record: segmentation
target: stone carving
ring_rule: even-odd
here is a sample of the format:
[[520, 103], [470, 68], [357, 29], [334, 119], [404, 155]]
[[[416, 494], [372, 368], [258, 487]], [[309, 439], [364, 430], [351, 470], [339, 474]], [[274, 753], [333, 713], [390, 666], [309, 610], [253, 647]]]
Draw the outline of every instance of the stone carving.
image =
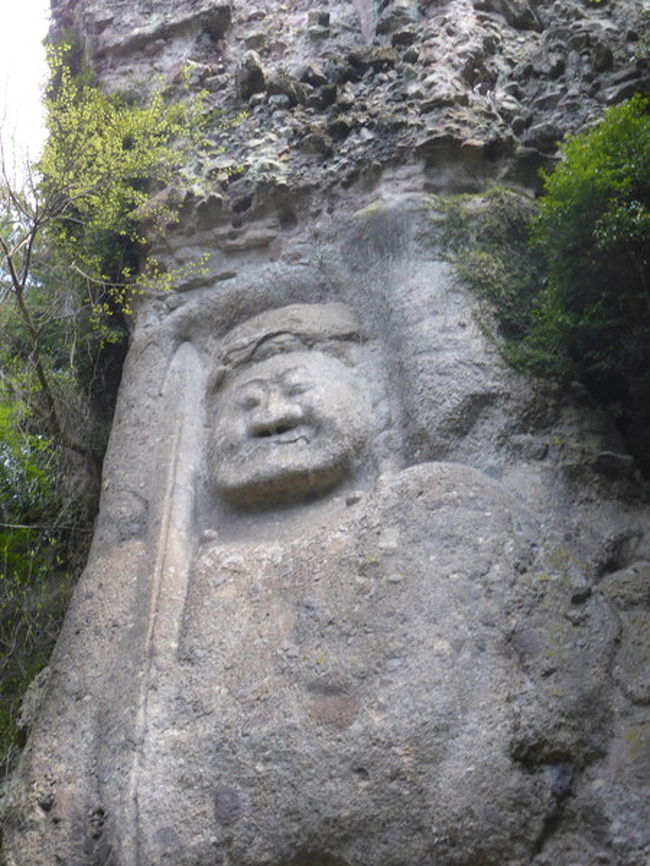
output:
[[355, 336], [355, 321], [345, 306], [332, 304], [327, 306], [299, 305], [261, 316], [229, 336], [221, 350], [217, 417], [211, 436], [208, 458], [210, 474], [217, 492], [232, 504], [249, 505], [299, 499], [331, 490], [349, 473], [367, 437], [371, 424], [370, 407], [357, 380], [357, 373], [339, 359], [323, 352], [318, 346], [329, 339], [340, 350], [339, 338]]
[[[204, 720], [158, 744], [160, 762], [166, 766], [163, 800], [185, 801], [187, 812], [210, 814], [210, 833], [174, 823], [165, 827], [165, 847], [206, 865], [216, 854], [243, 864], [393, 864], [407, 850], [409, 864], [426, 864], [437, 856], [450, 863], [498, 863], [513, 849], [524, 863], [557, 799], [539, 772], [525, 772], [508, 752], [515, 725], [516, 697], [526, 681], [515, 657], [502, 653], [503, 624], [517, 564], [527, 558], [526, 527], [516, 525], [507, 496], [478, 473], [460, 466], [428, 464], [398, 473], [351, 505], [334, 507], [315, 521], [306, 516], [289, 534], [264, 538], [269, 528], [260, 525], [251, 537], [205, 545], [195, 563], [180, 657], [184, 658], [183, 697], [196, 703]], [[151, 818], [163, 812], [158, 783], [148, 799]], [[151, 863], [163, 854], [152, 833], [149, 838]], [[406, 816], [400, 802], [418, 792]], [[182, 779], [193, 778], [192, 791], [182, 789]], [[218, 719], [218, 736], [210, 736], [213, 719]]]
[[[475, 470], [454, 464], [426, 463], [376, 479], [367, 468], [374, 430], [367, 393], [373, 385], [359, 363], [359, 324], [346, 306], [293, 305], [266, 312], [233, 329], [221, 343], [210, 388], [214, 414], [207, 452], [208, 476], [220, 502], [217, 519], [193, 562], [176, 655], [156, 677], [157, 700], [137, 774], [137, 816], [133, 864], [220, 863], [350, 866], [404, 862], [421, 866], [437, 859], [451, 865], [529, 863], [572, 784], [586, 723], [582, 715], [599, 686], [585, 673], [584, 632], [567, 638], [565, 671], [576, 705], [571, 725], [548, 725], [543, 745], [536, 724], [546, 723], [541, 699], [528, 696], [534, 627], [520, 637], [512, 612], [530, 600], [524, 575], [533, 567], [536, 530], [530, 516], [497, 485]], [[604, 604], [594, 599], [588, 607], [602, 639], [588, 660], [597, 667], [609, 661], [614, 630]], [[366, 488], [344, 497], [340, 487], [361, 477]], [[229, 525], [223, 505], [240, 514]]]
[[[216, 346], [191, 335], [193, 318], [178, 321], [183, 338], [165, 372], [155, 400], [161, 427], [156, 446], [160, 472], [140, 536], [95, 552], [62, 640], [59, 658], [85, 647], [73, 666], [55, 661], [50, 696], [10, 801], [6, 851], [9, 866], [54, 866], [59, 862], [89, 866], [348, 866], [541, 864], [549, 827], [558, 827], [569, 795], [584, 808], [597, 808], [576, 787], [610, 721], [606, 670], [611, 669], [618, 624], [604, 599], [583, 590], [579, 595], [559, 580], [547, 581], [539, 524], [521, 502], [478, 470], [452, 463], [422, 462], [400, 469], [391, 427], [399, 428], [393, 397], [356, 316], [346, 304], [291, 304], [270, 309], [228, 330]], [[555, 831], [554, 866], [576, 862]]]
[[538, 165], [554, 155], [559, 139], [648, 83], [639, 50], [643, 33], [639, 4], [493, 0], [332, 0], [321, 10], [304, 0], [236, 4], [183, 0], [151, 0], [58, 0], [53, 26], [74, 31], [104, 87], [140, 92], [155, 70], [173, 83], [189, 58], [190, 83], [231, 121], [210, 130], [211, 146], [195, 160], [206, 180], [186, 196], [180, 223], [159, 253], [170, 272], [210, 253], [205, 271], [166, 296], [141, 295], [105, 468], [103, 497], [92, 554], [40, 693], [28, 745], [5, 801], [4, 852], [8, 866], [603, 866], [640, 866], [650, 859], [648, 667], [648, 513], [626, 475], [600, 472], [604, 459], [629, 460], [614, 432], [576, 395], [523, 380], [504, 368], [471, 316], [472, 298], [453, 280], [437, 240], [444, 219], [426, 194], [483, 191], [494, 178], [536, 190]]

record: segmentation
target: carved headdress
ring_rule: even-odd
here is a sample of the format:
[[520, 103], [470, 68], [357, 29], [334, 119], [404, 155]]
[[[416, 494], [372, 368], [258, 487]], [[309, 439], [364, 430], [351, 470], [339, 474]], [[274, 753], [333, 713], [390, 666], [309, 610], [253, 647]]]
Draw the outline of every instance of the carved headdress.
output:
[[[343, 303], [334, 302], [322, 304], [296, 304], [266, 311], [238, 325], [225, 335], [216, 353], [212, 379], [212, 386], [218, 388], [228, 373], [244, 365], [259, 362], [275, 355], [317, 347], [327, 351], [346, 342], [361, 342], [359, 321], [355, 313]], [[341, 354], [334, 349], [334, 354]]]

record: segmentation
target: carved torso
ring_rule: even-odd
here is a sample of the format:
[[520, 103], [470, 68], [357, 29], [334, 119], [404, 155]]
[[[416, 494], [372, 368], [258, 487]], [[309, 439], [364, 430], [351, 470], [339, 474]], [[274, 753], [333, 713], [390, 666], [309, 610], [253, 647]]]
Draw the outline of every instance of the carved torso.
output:
[[[436, 464], [412, 468], [328, 519], [323, 526], [309, 526], [285, 541], [215, 544], [200, 551], [195, 566], [167, 717], [174, 720], [156, 737], [154, 777], [140, 794], [146, 816], [145, 865], [184, 863], [181, 852], [191, 851], [193, 864], [365, 864], [370, 843], [373, 864], [397, 864], [400, 849], [408, 866], [440, 860], [449, 864], [502, 864], [516, 837], [525, 858], [554, 802], [550, 789], [538, 775], [522, 772], [510, 754], [517, 718], [516, 697], [523, 687], [523, 674], [507, 639], [517, 571], [525, 567], [529, 541], [499, 489], [475, 472], [459, 466]], [[408, 817], [400, 809], [406, 791], [411, 791]], [[413, 788], [419, 791], [414, 814]]]

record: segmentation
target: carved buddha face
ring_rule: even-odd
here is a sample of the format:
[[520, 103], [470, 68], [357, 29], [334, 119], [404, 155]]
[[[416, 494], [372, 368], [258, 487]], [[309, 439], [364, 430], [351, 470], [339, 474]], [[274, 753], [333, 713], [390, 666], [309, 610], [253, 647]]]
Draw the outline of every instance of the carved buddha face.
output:
[[210, 469], [216, 490], [225, 499], [237, 505], [253, 505], [288, 501], [326, 492], [342, 481], [361, 450], [367, 436], [369, 413], [365, 397], [356, 384], [354, 371], [329, 355], [313, 350], [278, 355], [248, 367], [233, 376], [226, 384], [219, 400], [219, 409], [209, 451]]

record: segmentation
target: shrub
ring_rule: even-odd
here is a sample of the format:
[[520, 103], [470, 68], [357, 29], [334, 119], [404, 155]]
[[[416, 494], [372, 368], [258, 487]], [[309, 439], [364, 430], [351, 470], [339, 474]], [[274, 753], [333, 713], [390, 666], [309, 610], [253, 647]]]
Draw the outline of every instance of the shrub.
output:
[[618, 398], [630, 386], [631, 380], [644, 376], [650, 364], [650, 100], [637, 96], [625, 103], [609, 109], [596, 127], [569, 138], [563, 148], [564, 158], [554, 170], [544, 175], [544, 192], [533, 228], [534, 243], [546, 262], [547, 278], [525, 347], [544, 369], [583, 380], [602, 400]]
[[0, 772], [10, 770], [20, 744], [16, 720], [21, 697], [29, 681], [47, 662], [72, 586], [83, 565], [90, 537], [101, 461], [126, 338], [125, 317], [129, 315], [132, 295], [142, 287], [167, 289], [175, 279], [200, 268], [200, 262], [166, 274], [148, 253], [141, 222], [146, 218], [149, 231], [161, 235], [176, 218], [179, 206], [174, 190], [192, 153], [201, 146], [206, 126], [215, 120], [214, 111], [205, 110], [204, 95], [181, 87], [170, 100], [160, 87], [137, 99], [104, 92], [91, 85], [92, 73], [80, 64], [80, 54], [66, 46], [49, 47], [50, 81], [44, 97], [49, 134], [40, 162], [31, 168], [21, 188], [11, 183], [0, 147]]
[[11, 766], [19, 745], [20, 734], [16, 722], [21, 697], [28, 683], [46, 664], [60, 625], [75, 575], [82, 563], [90, 536], [87, 515], [81, 511], [71, 479], [66, 475], [56, 448], [41, 436], [28, 433], [29, 410], [15, 401], [13, 394], [0, 386], [0, 778]]
[[529, 238], [530, 221], [536, 209], [533, 199], [502, 186], [494, 186], [481, 195], [459, 195], [432, 199], [433, 214], [441, 214], [442, 220], [435, 218], [441, 232], [440, 241], [459, 278], [480, 299], [489, 304], [489, 309], [483, 306], [479, 318], [485, 332], [497, 342], [507, 360], [513, 361], [521, 340], [530, 331], [532, 311], [542, 279], [541, 257], [530, 249]]

